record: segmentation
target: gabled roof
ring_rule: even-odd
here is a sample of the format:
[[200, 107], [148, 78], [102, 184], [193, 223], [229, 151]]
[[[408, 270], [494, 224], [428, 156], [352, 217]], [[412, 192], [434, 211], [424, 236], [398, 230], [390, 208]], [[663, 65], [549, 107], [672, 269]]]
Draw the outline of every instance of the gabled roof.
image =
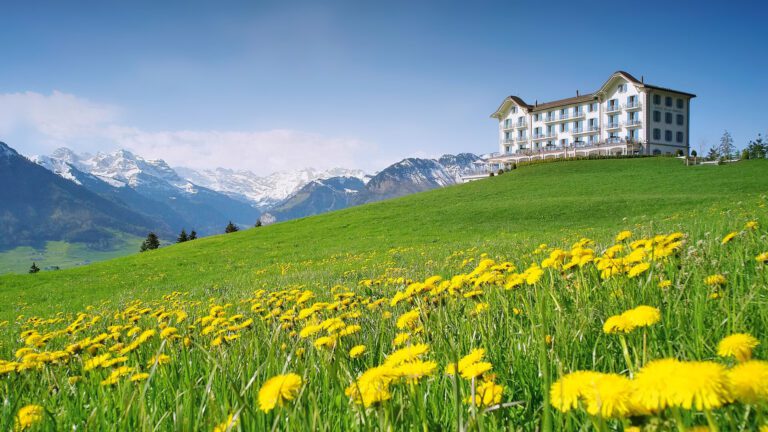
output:
[[540, 111], [580, 103], [592, 101], [597, 98], [598, 94], [605, 91], [610, 83], [616, 78], [620, 77], [631, 83], [639, 88], [643, 88], [664, 91], [678, 94], [692, 98], [697, 96], [694, 94], [680, 91], [644, 83], [642, 80], [639, 80], [627, 72], [619, 70], [612, 74], [596, 92], [569, 98], [563, 99], [532, 105], [528, 104], [521, 98], [517, 96], [508, 96], [491, 116], [493, 118], [499, 118], [506, 113], [506, 112], [513, 103], [532, 112]]

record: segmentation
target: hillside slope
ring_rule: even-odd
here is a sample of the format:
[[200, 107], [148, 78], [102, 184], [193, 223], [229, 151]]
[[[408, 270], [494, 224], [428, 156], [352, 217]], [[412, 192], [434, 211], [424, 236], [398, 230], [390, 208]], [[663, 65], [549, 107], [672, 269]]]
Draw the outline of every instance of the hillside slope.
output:
[[[305, 283], [309, 280], [320, 280], [329, 285], [343, 279], [345, 257], [397, 248], [419, 247], [407, 254], [444, 257], [457, 248], [482, 245], [489, 250], [502, 249], [515, 242], [554, 241], [569, 233], [593, 232], [595, 236], [610, 235], [617, 229], [635, 222], [651, 220], [684, 223], [679, 216], [691, 211], [705, 211], [714, 206], [727, 207], [732, 203], [758, 197], [768, 190], [768, 161], [750, 161], [722, 166], [684, 167], [679, 160], [663, 158], [585, 161], [549, 164], [525, 168], [485, 180], [446, 188], [227, 235], [221, 235], [71, 270], [25, 275], [0, 276], [0, 291], [5, 298], [18, 298], [20, 302], [33, 305], [36, 312], [76, 307], [107, 298], [117, 300], [181, 290], [200, 292], [211, 290], [250, 289], [259, 285], [265, 274], [283, 274], [285, 282]], [[322, 275], [303, 270], [301, 263], [308, 260], [328, 260]], [[14, 316], [22, 310], [13, 301], [0, 304], [0, 318]]]

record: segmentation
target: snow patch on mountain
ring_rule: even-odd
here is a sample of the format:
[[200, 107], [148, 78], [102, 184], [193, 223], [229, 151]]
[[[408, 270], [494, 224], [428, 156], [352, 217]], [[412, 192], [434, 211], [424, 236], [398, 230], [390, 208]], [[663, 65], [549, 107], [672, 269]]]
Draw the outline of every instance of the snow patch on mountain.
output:
[[355, 177], [365, 182], [370, 178], [361, 170], [338, 168], [326, 170], [317, 170], [310, 168], [292, 171], [280, 171], [263, 177], [247, 170], [236, 170], [221, 168], [206, 170], [198, 170], [182, 167], [178, 167], [174, 169], [183, 177], [194, 183], [207, 188], [249, 201], [260, 208], [268, 208], [285, 199], [312, 181], [337, 177]]

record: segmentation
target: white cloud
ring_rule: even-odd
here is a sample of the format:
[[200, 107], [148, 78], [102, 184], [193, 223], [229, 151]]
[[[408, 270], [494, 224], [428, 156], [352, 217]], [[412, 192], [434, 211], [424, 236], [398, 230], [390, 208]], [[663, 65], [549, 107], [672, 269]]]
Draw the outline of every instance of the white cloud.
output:
[[27, 149], [45, 153], [63, 145], [79, 152], [109, 151], [124, 148], [149, 159], [163, 159], [173, 166], [187, 166], [195, 168], [209, 168], [222, 167], [238, 169], [248, 169], [260, 174], [309, 167], [321, 169], [336, 167], [359, 168], [370, 170], [378, 167], [372, 165], [380, 155], [376, 145], [353, 137], [330, 137], [319, 134], [294, 130], [238, 131], [196, 130], [150, 131], [122, 124], [120, 108], [97, 103], [69, 94], [56, 91], [48, 95], [31, 92], [7, 94], [0, 94], [0, 139], [11, 137], [18, 141], [36, 141], [25, 146], [7, 142], [23, 152]]

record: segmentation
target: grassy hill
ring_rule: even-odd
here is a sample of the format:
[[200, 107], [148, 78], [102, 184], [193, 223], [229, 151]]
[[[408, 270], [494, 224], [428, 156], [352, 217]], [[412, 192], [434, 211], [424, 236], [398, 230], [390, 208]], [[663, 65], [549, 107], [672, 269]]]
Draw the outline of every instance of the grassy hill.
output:
[[[654, 414], [631, 412], [626, 399], [587, 415], [589, 393], [574, 393], [584, 410], [563, 405], [559, 378], [579, 369], [615, 374], [591, 376], [586, 388], [610, 381], [614, 398], [625, 398], [630, 376], [651, 359], [716, 360], [718, 339], [740, 331], [764, 338], [768, 330], [768, 294], [765, 268], [755, 257], [766, 251], [768, 161], [748, 161], [730, 165], [686, 167], [677, 159], [650, 158], [555, 163], [523, 168], [485, 180], [226, 235], [217, 236], [74, 269], [0, 277], [0, 328], [8, 331], [0, 341], [0, 358], [16, 362], [0, 364], [0, 391], [23, 395], [0, 408], [0, 430], [7, 429], [22, 404], [43, 405], [60, 427], [207, 430], [229, 419], [245, 430], [288, 429], [300, 430], [386, 429], [414, 425], [430, 430], [451, 428], [575, 430], [577, 424], [593, 422], [595, 428], [636, 426], [638, 421], [700, 425], [712, 420], [727, 430], [743, 418], [752, 427], [762, 422], [733, 395], [714, 394], [714, 417], [699, 410], [662, 409]], [[641, 304], [659, 312], [620, 336], [602, 328], [606, 321]], [[493, 370], [468, 381], [443, 374], [445, 367], [476, 349], [484, 348], [469, 364]], [[269, 377], [290, 372], [302, 383], [269, 410]], [[674, 376], [698, 376], [679, 385], [700, 382], [698, 364], [683, 363], [674, 371]], [[72, 348], [55, 361], [36, 352]], [[726, 358], [711, 377], [721, 379], [732, 362]], [[353, 359], [348, 352], [355, 345], [365, 345], [365, 355]], [[465, 402], [480, 389], [490, 389], [475, 405]], [[21, 331], [30, 351], [16, 352]], [[107, 365], [94, 363], [100, 355], [117, 360]], [[766, 359], [765, 338], [754, 356]], [[613, 239], [622, 230], [631, 230], [630, 239]], [[721, 274], [724, 282], [704, 280], [713, 274]], [[56, 386], [64, 391], [49, 395], [47, 389]], [[400, 354], [409, 361], [392, 363]], [[383, 387], [372, 391], [371, 381]]]
[[[296, 268], [303, 261], [363, 253], [378, 253], [399, 247], [420, 248], [416, 255], [428, 252], [440, 256], [453, 249], [484, 244], [495, 250], [508, 248], [509, 244], [555, 241], [573, 233], [593, 233], [600, 236], [610, 235], [620, 228], [646, 220], [660, 221], [695, 210], [722, 207], [768, 192], [768, 163], [762, 160], [722, 166], [685, 167], [679, 160], [666, 158], [602, 160], [548, 164], [520, 169], [494, 178], [255, 229], [207, 238], [154, 251], [64, 271], [0, 276], [0, 293], [31, 307], [33, 313], [76, 308], [104, 299], [131, 298], [138, 293], [158, 295], [176, 290], [199, 292], [205, 289], [250, 287], [262, 280], [264, 269], [271, 275], [280, 274], [279, 265], [292, 265], [291, 278], [298, 282], [314, 276]], [[343, 282], [344, 263], [335, 262], [323, 269], [326, 278]], [[0, 305], [0, 316], [6, 319], [26, 310], [11, 302]]]

